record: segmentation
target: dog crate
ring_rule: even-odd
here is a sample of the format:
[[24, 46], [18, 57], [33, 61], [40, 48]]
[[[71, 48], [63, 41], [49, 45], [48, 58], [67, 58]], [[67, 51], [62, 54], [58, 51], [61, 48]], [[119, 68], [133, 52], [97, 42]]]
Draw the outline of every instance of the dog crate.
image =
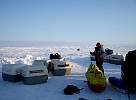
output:
[[47, 66], [47, 61], [45, 60], [34, 60], [35, 61], [31, 64], [35, 66], [35, 65], [38, 66]]
[[119, 65], [121, 65], [124, 60], [124, 59], [123, 55], [110, 55], [109, 63]]
[[21, 81], [22, 77], [20, 73], [21, 73], [20, 70], [20, 69], [26, 65], [23, 64], [6, 64], [2, 65], [2, 77], [4, 81], [8, 81], [15, 82]]
[[47, 82], [48, 78], [48, 74], [47, 67], [42, 65], [38, 65], [32, 64], [34, 65], [30, 65], [24, 66], [21, 70], [21, 76], [22, 74], [24, 84], [29, 85], [39, 84], [42, 83]]
[[[49, 67], [54, 68], [52, 70], [52, 74], [55, 76], [62, 76], [71, 74], [72, 64], [69, 63], [64, 60], [66, 59], [52, 59], [48, 66]], [[50, 66], [50, 64], [51, 64], [51, 65]]]

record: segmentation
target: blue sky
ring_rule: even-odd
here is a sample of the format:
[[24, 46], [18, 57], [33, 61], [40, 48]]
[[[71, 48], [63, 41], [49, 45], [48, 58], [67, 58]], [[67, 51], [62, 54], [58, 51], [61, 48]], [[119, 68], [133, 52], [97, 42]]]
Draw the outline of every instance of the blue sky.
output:
[[134, 0], [0, 0], [0, 41], [57, 41], [88, 42], [92, 41], [119, 42], [136, 43], [136, 1]]

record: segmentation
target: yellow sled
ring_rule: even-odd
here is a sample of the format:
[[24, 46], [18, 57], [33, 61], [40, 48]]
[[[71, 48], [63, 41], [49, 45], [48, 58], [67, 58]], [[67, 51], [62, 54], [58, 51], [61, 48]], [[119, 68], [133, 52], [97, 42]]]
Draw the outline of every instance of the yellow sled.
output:
[[85, 75], [87, 79], [89, 88], [96, 92], [100, 92], [104, 90], [105, 89], [107, 84], [106, 83], [106, 78], [103, 72], [100, 70], [99, 69], [95, 64], [91, 64], [88, 69], [86, 73], [85, 74]]

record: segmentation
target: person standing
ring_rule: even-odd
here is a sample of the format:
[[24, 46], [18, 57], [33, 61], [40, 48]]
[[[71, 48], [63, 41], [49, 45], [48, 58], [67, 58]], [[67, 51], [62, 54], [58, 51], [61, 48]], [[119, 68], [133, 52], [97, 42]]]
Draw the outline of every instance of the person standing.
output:
[[90, 52], [91, 55], [95, 56], [96, 64], [99, 69], [104, 73], [103, 65], [104, 57], [105, 51], [104, 53], [103, 45], [99, 42], [96, 43], [95, 51], [94, 52]]
[[114, 78], [113, 76], [108, 78], [108, 79], [111, 84], [119, 89], [121, 89], [125, 90], [128, 94], [132, 92], [132, 93], [136, 93], [136, 81], [135, 77], [136, 69], [136, 60], [135, 62], [136, 58], [136, 50], [131, 50], [133, 51], [130, 51], [126, 54], [125, 61], [122, 62], [121, 69], [121, 76], [120, 78], [115, 76]]

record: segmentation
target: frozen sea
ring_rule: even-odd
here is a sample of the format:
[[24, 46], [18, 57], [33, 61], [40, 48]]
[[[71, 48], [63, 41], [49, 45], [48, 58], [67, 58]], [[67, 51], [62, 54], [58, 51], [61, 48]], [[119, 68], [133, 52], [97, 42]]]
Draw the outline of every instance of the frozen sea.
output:
[[[34, 60], [38, 59], [38, 60], [42, 59], [46, 60], [49, 58], [49, 54], [58, 52], [59, 53], [67, 60], [71, 62], [73, 64], [72, 73], [71, 75], [63, 76], [49, 76], [47, 83], [40, 84], [34, 85], [24, 85], [23, 82], [12, 83], [10, 82], [6, 82], [2, 80], [2, 76], [0, 74], [0, 100], [53, 100], [79, 100], [79, 98], [84, 98], [88, 100], [109, 100], [107, 99], [116, 100], [128, 100], [128, 98], [127, 94], [124, 94], [119, 92], [115, 89], [108, 83], [106, 90], [101, 93], [96, 93], [90, 90], [87, 85], [84, 81], [86, 80], [85, 75], [85, 73], [87, 69], [91, 62], [94, 63], [96, 62], [90, 60], [89, 55], [89, 50], [93, 51], [95, 44], [96, 43], [84, 43], [70, 42], [72, 43], [66, 42], [9, 42], [0, 42], [0, 73], [2, 72], [1, 67], [2, 69], [2, 64], [14, 63], [18, 63], [31, 64]], [[126, 53], [130, 50], [132, 50], [136, 49], [136, 45], [107, 44], [103, 44], [105, 48], [109, 48], [113, 50], [115, 54], [121, 54], [125, 57]], [[104, 63], [104, 68], [106, 77], [115, 76], [120, 77], [121, 72], [120, 69], [120, 65], [116, 65], [112, 64]], [[77, 86], [80, 88], [84, 88], [79, 94], [69, 95], [71, 96], [64, 95], [63, 90], [68, 84], [72, 84]], [[136, 100], [136, 94], [130, 94], [131, 100]], [[81, 49], [78, 52], [77, 49]]]

